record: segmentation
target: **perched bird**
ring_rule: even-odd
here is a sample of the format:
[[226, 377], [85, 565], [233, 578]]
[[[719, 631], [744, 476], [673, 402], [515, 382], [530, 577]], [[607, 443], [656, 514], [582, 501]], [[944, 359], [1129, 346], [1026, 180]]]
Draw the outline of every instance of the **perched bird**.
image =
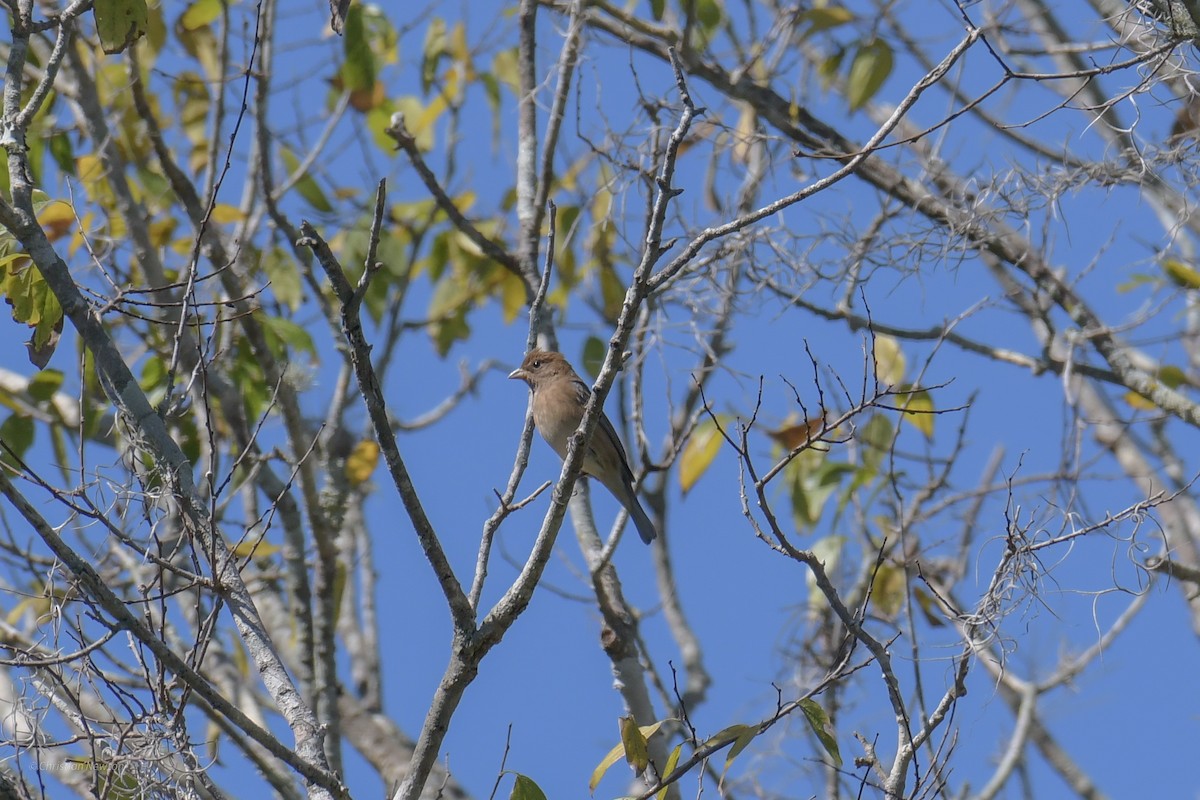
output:
[[[509, 378], [525, 380], [532, 393], [533, 418], [537, 430], [562, 459], [566, 458], [570, 438], [579, 427], [591, 390], [560, 353], [535, 349], [527, 354], [519, 368], [510, 373]], [[607, 488], [628, 512], [643, 541], [649, 543], [655, 539], [656, 532], [633, 489], [633, 475], [624, 449], [610, 420], [602, 413], [583, 460], [583, 473], [595, 478]]]

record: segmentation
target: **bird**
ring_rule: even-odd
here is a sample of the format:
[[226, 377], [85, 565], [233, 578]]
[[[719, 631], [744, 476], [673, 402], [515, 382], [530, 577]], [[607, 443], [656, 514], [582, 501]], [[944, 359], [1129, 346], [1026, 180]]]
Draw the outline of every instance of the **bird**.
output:
[[[520, 367], [509, 374], [508, 378], [523, 380], [529, 386], [532, 396], [533, 419], [538, 432], [562, 459], [566, 459], [570, 438], [578, 428], [592, 390], [578, 375], [561, 353], [534, 348], [526, 355]], [[640, 503], [633, 487], [633, 475], [624, 449], [613, 425], [602, 411], [583, 461], [582, 473], [599, 480], [628, 512], [642, 540], [648, 544], [656, 538], [656, 530]]]

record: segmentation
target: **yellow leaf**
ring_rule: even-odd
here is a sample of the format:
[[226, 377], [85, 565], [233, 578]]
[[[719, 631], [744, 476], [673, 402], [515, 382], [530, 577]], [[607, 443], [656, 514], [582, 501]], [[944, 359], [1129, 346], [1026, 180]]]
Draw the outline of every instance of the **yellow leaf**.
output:
[[452, 28], [446, 44], [446, 51], [458, 62], [468, 66], [471, 62], [471, 50], [467, 40], [464, 24], [460, 21]]
[[428, 151], [434, 147], [435, 122], [447, 108], [446, 98], [441, 95], [434, 97], [427, 106], [417, 96], [401, 96], [394, 102], [398, 113], [403, 114], [404, 124], [408, 131], [414, 138], [419, 151]]
[[755, 106], [749, 103], [742, 103], [740, 115], [734, 135], [734, 142], [731, 152], [731, 157], [734, 163], [744, 165], [750, 162], [753, 146], [758, 135], [758, 118]]
[[[1186, 375], [1181, 368], [1173, 365], [1166, 365], [1159, 368], [1155, 374], [1157, 380], [1170, 389], [1176, 389], [1187, 381]], [[1135, 409], [1150, 411], [1158, 410], [1158, 406], [1149, 398], [1132, 390], [1125, 393], [1124, 398], [1125, 402]]]
[[167, 217], [151, 223], [149, 226], [149, 232], [151, 243], [157, 247], [163, 247], [170, 243], [173, 234], [178, 224], [176, 219], [172, 217]]
[[[707, 470], [719, 452], [723, 437], [717, 424], [711, 419], [707, 419], [696, 427], [684, 448], [680, 460], [680, 479], [681, 489], [685, 493], [689, 491]], [[729, 419], [727, 415], [719, 415], [718, 420], [722, 429], [728, 425]]]
[[97, 189], [106, 185], [103, 162], [96, 155], [85, 154], [76, 158], [76, 174], [90, 196]]
[[46, 205], [38, 212], [37, 217], [39, 223], [42, 227], [49, 241], [54, 242], [62, 238], [76, 227], [76, 219], [74, 210], [70, 204], [64, 201], [52, 201]]
[[26, 598], [16, 604], [10, 612], [6, 615], [5, 619], [8, 624], [12, 626], [18, 625], [17, 624], [28, 609], [32, 608], [34, 601], [32, 598]]
[[240, 222], [244, 219], [244, 215], [237, 207], [226, 204], [216, 204], [212, 210], [211, 220], [218, 223], [225, 224]]
[[234, 556], [239, 559], [256, 558], [265, 558], [279, 553], [281, 549], [279, 546], [268, 543], [260, 539], [252, 541], [243, 541], [234, 546], [231, 551]]
[[207, 723], [204, 739], [206, 743], [206, 753], [209, 761], [215, 762], [219, 755], [219, 744], [222, 736], [223, 730], [219, 724], [212, 720]]
[[371, 440], [364, 440], [357, 444], [347, 459], [345, 469], [347, 478], [352, 486], [358, 486], [370, 478], [376, 468], [379, 458], [379, 446]]
[[872, 586], [872, 602], [877, 612], [886, 620], [894, 619], [903, 605], [906, 590], [904, 570], [893, 565], [885, 564], [879, 567], [875, 574]]
[[1189, 289], [1200, 289], [1200, 272], [1177, 259], [1165, 259], [1162, 264], [1163, 270], [1171, 280], [1181, 287]]
[[618, 319], [625, 299], [626, 289], [612, 265], [607, 263], [601, 263], [599, 273], [603, 315], [607, 321], [614, 322]]
[[[671, 752], [661, 773], [664, 776], [669, 776], [675, 769], [682, 752], [682, 743], [675, 746]], [[670, 786], [664, 786], [655, 796], [656, 800], [665, 800], [669, 790]]]
[[874, 358], [876, 379], [882, 384], [889, 387], [899, 385], [903, 380], [906, 368], [905, 358], [897, 340], [889, 336], [883, 335], [876, 335], [874, 341]]
[[520, 87], [519, 76], [519, 64], [517, 54], [517, 50], [515, 46], [509, 49], [499, 51], [493, 59], [492, 72], [501, 83], [508, 86], [514, 93], [518, 92]]
[[923, 433], [927, 439], [931, 439], [933, 434], [934, 418], [934, 407], [931, 397], [927, 391], [919, 390], [900, 395], [901, 402], [900, 406], [903, 410], [904, 415], [903, 419], [911, 424]]
[[512, 323], [525, 307], [526, 293], [524, 283], [514, 274], [504, 271], [501, 280], [501, 295], [500, 300], [503, 317], [506, 324]]
[[454, 204], [457, 209], [464, 214], [468, 213], [475, 204], [477, 199], [477, 193], [469, 189], [458, 194], [454, 198]]
[[1136, 409], [1147, 411], [1155, 411], [1158, 407], [1154, 402], [1142, 395], [1133, 391], [1129, 391], [1124, 394], [1123, 398], [1127, 404]]
[[180, 17], [178, 23], [183, 29], [191, 31], [208, 25], [220, 16], [222, 5], [218, 0], [194, 0]]
[[625, 759], [639, 775], [646, 770], [649, 764], [648, 746], [646, 737], [642, 734], [633, 717], [628, 716], [620, 718], [620, 732], [622, 745], [625, 753]]
[[839, 6], [812, 7], [798, 15], [798, 20], [808, 24], [803, 35], [807, 38], [814, 34], [852, 22], [855, 18], [854, 14], [849, 10]]
[[73, 256], [86, 242], [86, 236], [93, 230], [94, 214], [90, 211], [84, 214], [80, 221], [80, 225], [74, 230], [71, 240], [68, 246], [68, 254]]
[[[593, 772], [589, 782], [589, 791], [593, 792], [607, 770], [625, 755], [625, 748], [623, 743], [619, 743], [608, 752]], [[651, 738], [663, 724], [671, 720], [661, 720], [647, 726], [642, 726], [637, 729], [644, 740]]]

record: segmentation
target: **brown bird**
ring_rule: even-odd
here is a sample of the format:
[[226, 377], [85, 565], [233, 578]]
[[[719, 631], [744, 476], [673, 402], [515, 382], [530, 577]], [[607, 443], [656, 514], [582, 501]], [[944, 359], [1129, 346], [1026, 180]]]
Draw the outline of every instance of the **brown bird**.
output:
[[[525, 380], [532, 392], [533, 418], [537, 430], [562, 459], [566, 458], [570, 438], [578, 428], [592, 390], [577, 374], [560, 353], [535, 349], [527, 354], [519, 368], [510, 373], [509, 378]], [[583, 473], [599, 480], [627, 510], [643, 541], [649, 543], [655, 539], [656, 531], [633, 489], [633, 475], [624, 449], [610, 420], [602, 413], [583, 460]]]

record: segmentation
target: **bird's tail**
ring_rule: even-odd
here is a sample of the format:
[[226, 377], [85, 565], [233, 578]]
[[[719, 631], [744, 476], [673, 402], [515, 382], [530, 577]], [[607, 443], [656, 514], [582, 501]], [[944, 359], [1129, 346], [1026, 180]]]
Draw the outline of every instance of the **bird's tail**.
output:
[[628, 505], [628, 510], [631, 518], [643, 542], [647, 544], [651, 543], [656, 537], [656, 531], [653, 524], [642, 507], [636, 494], [631, 491], [630, 494], [631, 501]]

